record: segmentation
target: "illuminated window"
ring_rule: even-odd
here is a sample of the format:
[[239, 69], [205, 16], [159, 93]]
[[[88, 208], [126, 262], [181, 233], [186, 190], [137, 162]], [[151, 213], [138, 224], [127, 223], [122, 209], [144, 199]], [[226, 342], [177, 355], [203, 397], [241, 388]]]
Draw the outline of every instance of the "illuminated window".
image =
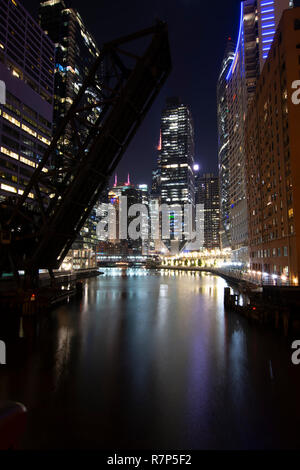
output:
[[1, 184], [1, 189], [2, 189], [9, 192], [17, 193], [17, 191], [15, 187], [4, 184]]
[[20, 161], [26, 164], [27, 165], [35, 168], [36, 166], [36, 164], [30, 160], [25, 158], [22, 156], [20, 156]]
[[19, 159], [19, 155], [16, 153], [10, 150], [5, 147], [1, 147], [1, 152], [13, 158], [18, 160]]
[[50, 141], [44, 137], [40, 135], [38, 135], [38, 139], [44, 143], [48, 145], [50, 145]]
[[23, 130], [24, 130], [31, 135], [35, 137], [37, 136], [37, 133], [30, 128], [24, 124], [21, 125], [23, 126], [21, 126]]
[[19, 127], [20, 127], [20, 121], [19, 121], [5, 112], [3, 110], [2, 116], [3, 114], [3, 118], [7, 119], [10, 122]]

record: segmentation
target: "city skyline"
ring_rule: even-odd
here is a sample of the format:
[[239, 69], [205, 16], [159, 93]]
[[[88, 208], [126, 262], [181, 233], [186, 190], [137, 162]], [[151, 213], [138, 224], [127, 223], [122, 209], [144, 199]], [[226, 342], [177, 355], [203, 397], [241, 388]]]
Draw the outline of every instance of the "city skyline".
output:
[[[132, 0], [82, 4], [77, 0], [0, 0], [0, 449], [15, 450], [100, 450], [106, 465], [114, 463], [142, 468], [152, 464], [195, 464], [195, 450], [267, 450], [300, 449], [299, 435], [300, 353], [300, 217], [300, 6], [292, 0], [254, 0], [202, 3], [197, 0]], [[134, 457], [117, 456], [124, 450]]]
[[[93, 13], [92, 0], [87, 0], [84, 5], [78, 0], [65, 0], [67, 5], [78, 10], [89, 31], [93, 34], [99, 47], [105, 42], [130, 33], [135, 30], [148, 27], [158, 18], [167, 21], [172, 51], [173, 71], [154, 104], [126, 153], [126, 158], [121, 161], [118, 167], [120, 178], [125, 180], [129, 171], [135, 183], [144, 183], [151, 186], [151, 173], [156, 163], [156, 150], [159, 139], [160, 129], [159, 119], [167, 98], [171, 96], [180, 96], [183, 101], [190, 106], [194, 121], [195, 135], [195, 162], [199, 164], [201, 173], [218, 173], [218, 135], [216, 87], [228, 39], [236, 43], [238, 39], [241, 1], [233, 0], [226, 2], [217, 1], [218, 8], [216, 12], [210, 5], [200, 4], [194, 0], [165, 0], [164, 2], [143, 0], [143, 9], [139, 1], [126, 2], [126, 8], [116, 0], [102, 5], [104, 19], [100, 29]], [[24, 5], [37, 20], [40, 0], [23, 0]], [[210, 54], [206, 54], [206, 48], [199, 55], [198, 44], [204, 47], [209, 44]], [[205, 55], [205, 63], [197, 60], [200, 55]], [[182, 17], [186, 19], [178, 30], [178, 24]], [[213, 34], [210, 25], [213, 21], [216, 26]], [[300, 0], [294, 0], [294, 6], [300, 6]], [[205, 18], [209, 20], [197, 22], [197, 18]], [[197, 23], [202, 31], [197, 31]], [[146, 158], [139, 157], [143, 152]], [[203, 116], [203, 108], [207, 112]], [[184, 68], [189, 73], [183, 73]]]
[[[96, 40], [99, 47], [105, 42], [141, 29], [151, 26], [157, 18], [167, 21], [172, 53], [173, 70], [170, 76], [126, 153], [126, 157], [118, 166], [119, 177], [125, 180], [128, 172], [132, 173], [133, 180], [151, 185], [151, 172], [156, 162], [156, 148], [159, 140], [160, 124], [160, 116], [167, 98], [171, 96], [180, 96], [183, 101], [191, 107], [195, 128], [195, 161], [200, 164], [200, 173], [217, 173], [218, 165], [217, 145], [216, 88], [217, 78], [225, 49], [226, 41], [229, 36], [236, 41], [238, 33], [240, 9], [240, 1], [231, 0], [225, 4], [218, 2], [217, 12], [211, 6], [197, 2], [181, 0], [158, 2], [159, 1], [127, 2], [126, 8], [117, 2], [104, 3], [99, 25], [92, 7], [92, 1], [88, 1], [83, 4], [76, 0], [66, 0], [67, 5], [78, 10], [85, 24]], [[38, 0], [23, 0], [24, 5], [36, 18], [39, 5]], [[211, 24], [215, 24], [215, 32], [211, 31]], [[141, 160], [141, 152], [145, 157]], [[200, 59], [205, 56], [205, 61]]]

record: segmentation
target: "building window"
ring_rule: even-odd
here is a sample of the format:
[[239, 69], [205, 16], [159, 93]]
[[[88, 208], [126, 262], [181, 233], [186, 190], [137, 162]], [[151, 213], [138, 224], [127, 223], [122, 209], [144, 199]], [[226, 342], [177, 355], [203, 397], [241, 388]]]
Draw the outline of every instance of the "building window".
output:
[[294, 24], [294, 29], [296, 30], [300, 30], [300, 19], [295, 19]]
[[284, 256], [288, 256], [288, 250], [286, 246], [283, 248], [283, 254]]

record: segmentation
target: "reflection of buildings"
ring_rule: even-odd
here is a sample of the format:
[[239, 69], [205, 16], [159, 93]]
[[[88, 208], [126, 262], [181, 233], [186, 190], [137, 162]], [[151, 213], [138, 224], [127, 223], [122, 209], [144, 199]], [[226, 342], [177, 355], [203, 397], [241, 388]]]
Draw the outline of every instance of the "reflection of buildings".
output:
[[277, 31], [267, 60], [258, 81], [255, 99], [249, 109], [246, 124], [246, 149], [249, 226], [250, 264], [252, 270], [278, 276], [289, 277], [290, 281], [297, 283], [299, 279], [300, 261], [300, 165], [299, 160], [300, 138], [299, 128], [300, 118], [300, 105], [292, 103], [293, 82], [299, 75], [300, 19], [300, 8], [295, 8], [284, 12]]
[[[6, 85], [6, 105], [0, 105], [0, 146], [1, 154], [0, 158], [1, 176], [0, 199], [13, 195], [22, 194], [27, 183], [50, 142], [52, 133], [53, 89], [54, 45], [20, 3], [6, 0], [0, 0], [0, 76]], [[35, 194], [28, 194], [31, 199], [35, 198]]]
[[235, 250], [235, 258], [246, 263], [248, 260], [248, 218], [246, 197], [245, 150], [245, 137], [244, 126], [248, 105], [253, 99], [259, 74], [270, 49], [277, 24], [284, 9], [289, 7], [291, 2], [287, 0], [245, 0], [241, 5], [240, 26], [235, 55], [226, 77], [227, 85], [228, 120], [229, 178], [228, 198], [230, 202], [229, 219], [231, 247]]
[[[74, 8], [68, 8], [63, 0], [46, 1], [40, 2], [39, 16], [41, 26], [55, 44], [55, 79], [54, 86], [55, 90], [54, 113], [54, 129], [57, 128], [76, 97], [86, 76], [99, 53], [95, 41], [85, 26], [79, 13]], [[96, 249], [97, 243], [95, 210], [87, 220], [66, 258], [65, 262], [72, 263], [74, 268], [83, 268], [95, 266], [96, 262]], [[77, 153], [76, 143], [70, 141], [70, 129], [66, 128], [64, 140], [59, 143], [59, 151], [67, 149], [72, 153]], [[97, 101], [97, 94], [100, 89], [100, 77], [99, 82], [89, 88], [84, 99], [87, 104]], [[99, 108], [95, 108], [88, 112], [86, 118], [89, 122], [94, 123], [99, 113]], [[87, 129], [79, 126], [78, 133], [82, 138], [85, 134]], [[59, 152], [58, 159], [54, 164], [59, 165]]]
[[204, 248], [209, 249], [220, 248], [220, 215], [219, 192], [219, 179], [212, 174], [205, 174], [196, 177], [196, 204], [203, 204], [204, 208]]
[[[135, 187], [130, 181], [129, 174], [126, 183], [118, 184], [116, 176], [114, 186], [108, 192], [107, 203], [112, 205], [114, 211], [100, 209], [100, 218], [103, 216], [109, 218], [109, 223], [116, 228], [110, 234], [107, 232], [98, 246], [98, 251], [100, 254], [119, 255], [132, 255], [147, 254], [149, 245], [148, 242], [149, 220], [148, 214], [149, 202], [148, 189], [147, 185], [140, 184]], [[140, 233], [140, 237], [134, 241], [129, 235], [130, 225], [132, 221], [137, 219], [140, 216], [139, 207], [136, 208], [138, 212], [133, 215], [128, 215], [130, 207], [137, 204], [143, 204], [147, 210], [147, 214], [143, 215], [141, 219], [141, 223], [137, 225], [136, 230]], [[122, 225], [122, 220], [126, 220], [125, 224]]]

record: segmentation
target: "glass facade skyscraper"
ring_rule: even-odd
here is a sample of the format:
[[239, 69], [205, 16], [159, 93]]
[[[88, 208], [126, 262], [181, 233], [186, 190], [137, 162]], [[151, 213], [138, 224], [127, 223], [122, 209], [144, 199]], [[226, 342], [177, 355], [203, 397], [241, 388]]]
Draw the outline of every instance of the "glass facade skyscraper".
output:
[[227, 94], [227, 82], [226, 78], [234, 58], [234, 54], [235, 46], [230, 37], [228, 40], [224, 56], [221, 67], [221, 71], [218, 79], [217, 90], [217, 109], [218, 131], [218, 157], [219, 179], [220, 201], [220, 240], [222, 248], [226, 248], [230, 246], [230, 232], [229, 213], [230, 209], [229, 188], [229, 112]]
[[161, 119], [161, 145], [160, 156], [161, 202], [169, 204], [179, 204], [190, 203], [194, 204], [194, 176], [193, 172], [194, 156], [194, 130], [191, 112], [189, 106], [184, 104], [177, 98], [169, 98], [163, 111]]
[[[194, 159], [194, 129], [191, 111], [188, 105], [182, 103], [179, 98], [175, 97], [167, 99], [166, 106], [162, 113], [161, 122], [161, 134], [159, 154], [160, 189], [161, 201], [162, 204], [168, 204], [170, 208], [179, 205], [183, 208], [183, 204], [192, 204], [194, 207], [195, 199], [194, 175], [193, 171]], [[171, 236], [176, 242], [176, 220], [171, 217]], [[176, 248], [179, 249], [183, 245], [179, 243]]]
[[[93, 38], [86, 28], [80, 15], [75, 9], [67, 7], [64, 0], [48, 0], [40, 3], [39, 16], [41, 26], [55, 44], [55, 91], [54, 114], [54, 128], [57, 127], [71, 105], [96, 58], [99, 54], [99, 50]], [[86, 100], [94, 100], [97, 96], [97, 89], [90, 89]], [[100, 79], [99, 81], [99, 91], [100, 89]]]
[[289, 8], [292, 3], [288, 0], [245, 0], [241, 5], [239, 32], [234, 58], [226, 77], [227, 84], [226, 88], [228, 105], [229, 155], [229, 186], [228, 190], [229, 208], [229, 228], [231, 248], [235, 251], [235, 258], [246, 263], [248, 259], [248, 219], [246, 195], [245, 126], [245, 121], [248, 107], [253, 99], [255, 93], [257, 80], [271, 44], [280, 18], [284, 9]]

